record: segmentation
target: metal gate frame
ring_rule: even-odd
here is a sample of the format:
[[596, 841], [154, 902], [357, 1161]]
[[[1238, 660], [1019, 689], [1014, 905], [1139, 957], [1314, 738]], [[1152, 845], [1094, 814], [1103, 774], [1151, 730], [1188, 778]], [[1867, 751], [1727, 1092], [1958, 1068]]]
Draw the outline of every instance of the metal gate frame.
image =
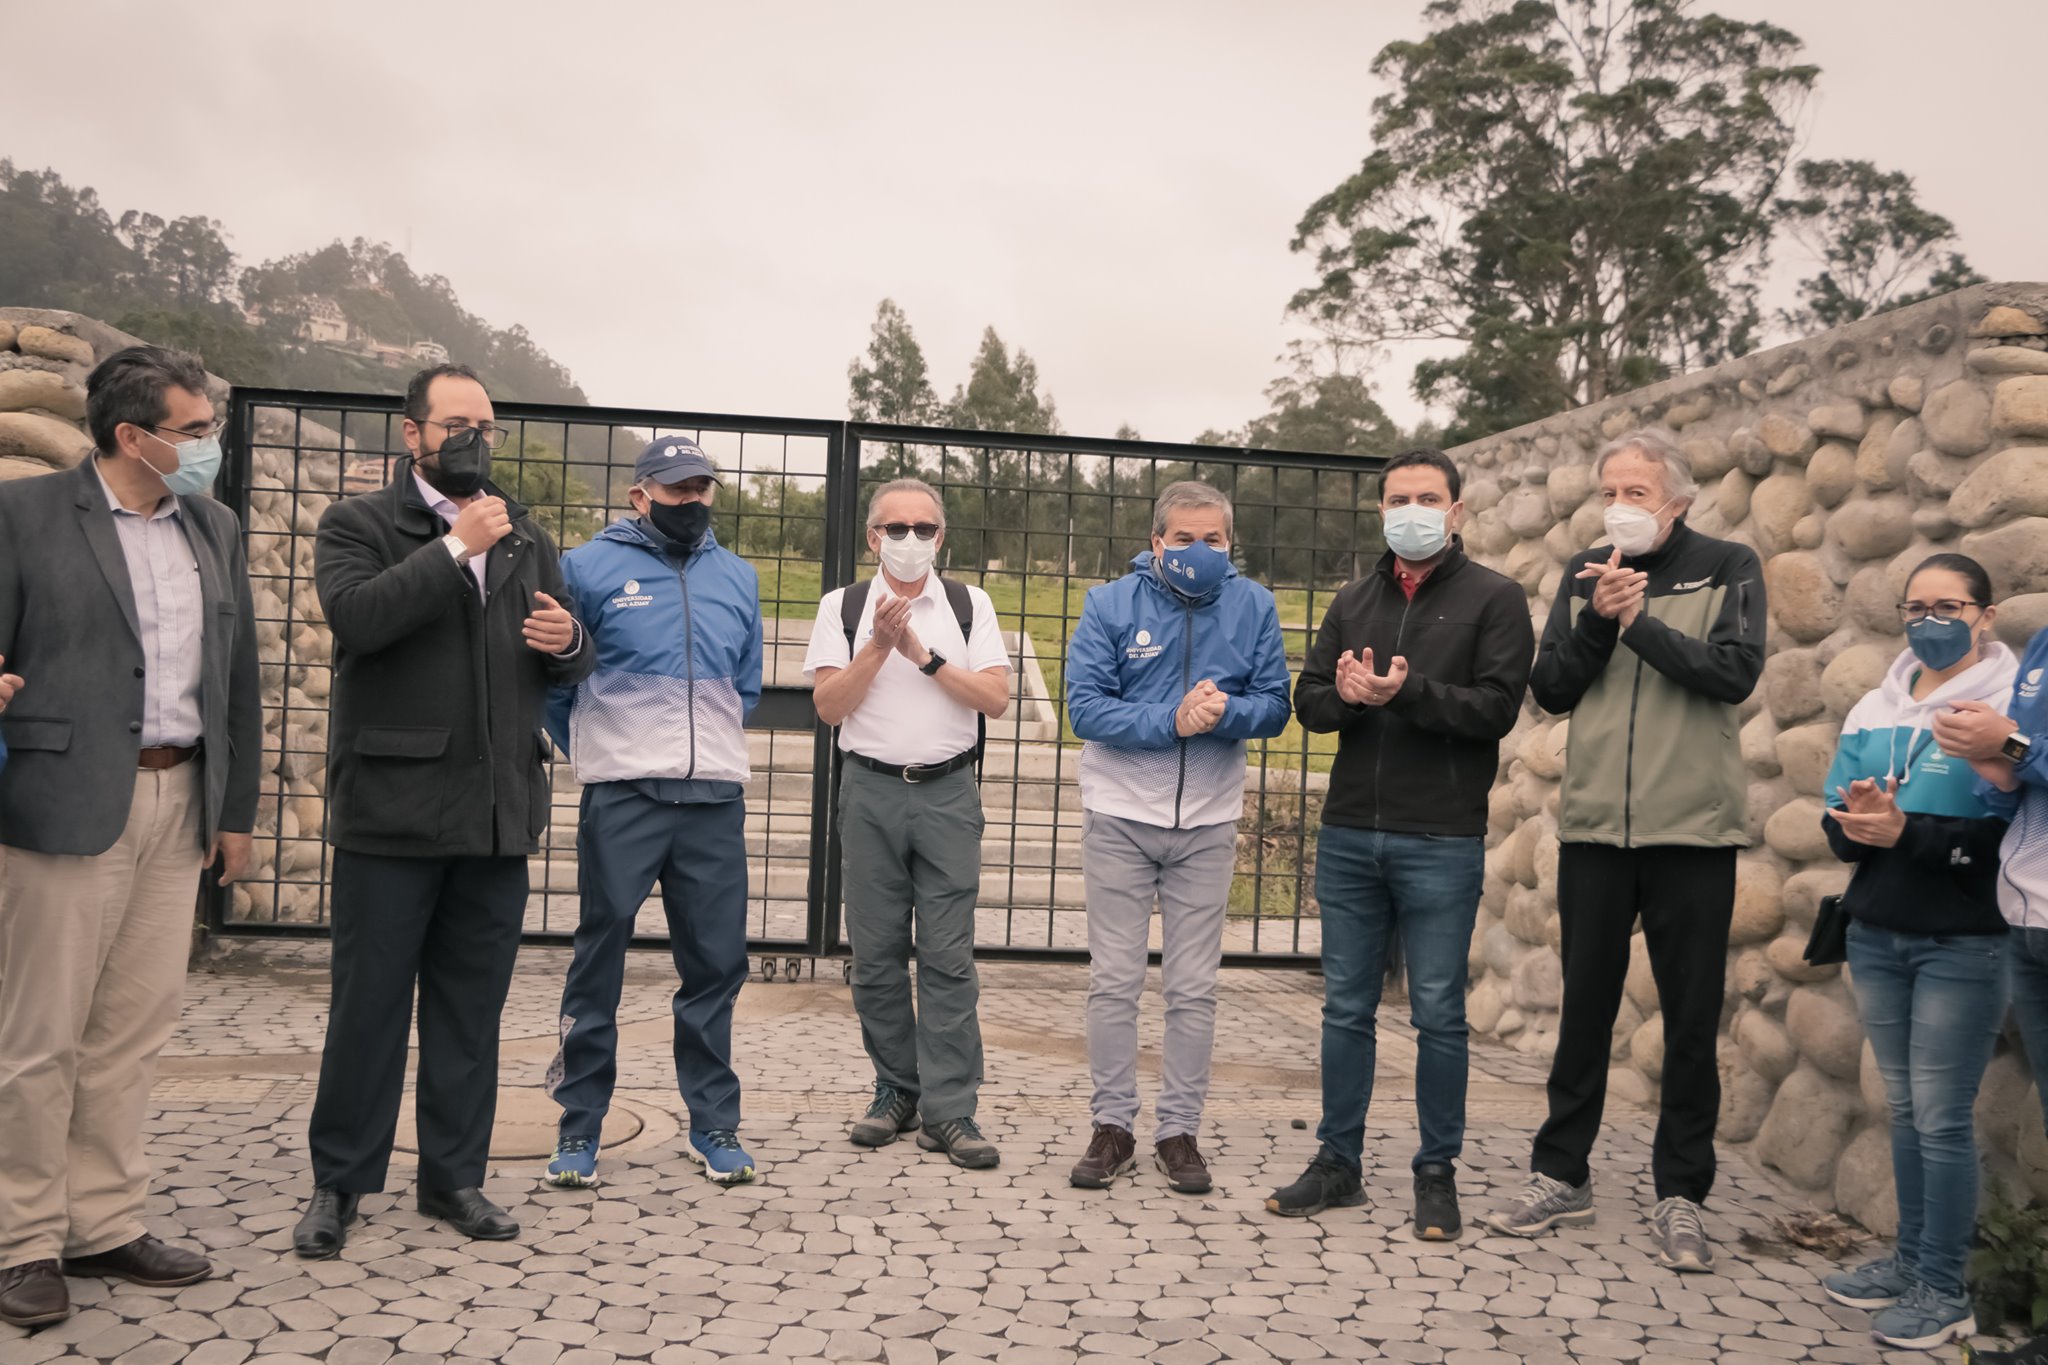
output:
[[[857, 582], [862, 536], [862, 455], [870, 445], [959, 448], [1176, 463], [1307, 470], [1361, 476], [1377, 473], [1385, 458], [1177, 443], [639, 408], [493, 402], [499, 422], [555, 426], [595, 425], [821, 439], [825, 444], [823, 547], [820, 568], [821, 593]], [[844, 958], [842, 862], [830, 795], [838, 762], [833, 729], [818, 722], [808, 688], [767, 687], [748, 729], [813, 732], [813, 761], [805, 931], [803, 939], [749, 939], [749, 954], [819, 959]], [[309, 412], [396, 417], [403, 406], [398, 395], [251, 387], [233, 390], [217, 497], [250, 533], [259, 408], [288, 409], [301, 419]], [[226, 936], [316, 938], [330, 934], [329, 923], [244, 922], [227, 918], [231, 890], [217, 884], [209, 871], [200, 890], [208, 933]], [[988, 961], [1075, 963], [1088, 961], [1086, 948], [979, 944], [974, 957]], [[1317, 953], [1252, 951], [1224, 953], [1224, 966], [1305, 968], [1319, 964]], [[524, 931], [522, 943], [565, 947], [573, 941], [573, 930]], [[666, 948], [666, 936], [635, 935], [634, 948]]]

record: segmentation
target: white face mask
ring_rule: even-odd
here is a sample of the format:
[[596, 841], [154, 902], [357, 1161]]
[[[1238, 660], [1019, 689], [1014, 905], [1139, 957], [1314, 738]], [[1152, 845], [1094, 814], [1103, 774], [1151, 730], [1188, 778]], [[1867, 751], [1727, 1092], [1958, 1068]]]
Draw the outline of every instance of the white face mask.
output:
[[892, 539], [885, 535], [881, 536], [878, 553], [883, 568], [894, 578], [904, 583], [914, 582], [922, 578], [931, 570], [936, 558], [938, 543], [937, 538], [928, 541], [911, 534], [900, 540]]
[[1625, 557], [1644, 554], [1653, 547], [1662, 528], [1657, 514], [1670, 505], [1668, 501], [1653, 512], [1633, 505], [1617, 503], [1606, 508], [1603, 515], [1604, 527], [1612, 543]]

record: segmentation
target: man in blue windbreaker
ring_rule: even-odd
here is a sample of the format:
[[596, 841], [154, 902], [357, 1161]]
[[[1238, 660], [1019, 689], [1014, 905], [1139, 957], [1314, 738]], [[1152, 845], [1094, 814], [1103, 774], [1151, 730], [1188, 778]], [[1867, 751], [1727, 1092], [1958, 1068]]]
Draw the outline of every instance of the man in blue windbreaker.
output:
[[675, 1068], [690, 1122], [684, 1151], [720, 1184], [752, 1181], [757, 1168], [738, 1140], [740, 1085], [731, 1065], [731, 1013], [747, 973], [744, 784], [751, 774], [744, 721], [760, 698], [763, 642], [756, 572], [747, 562], [717, 544], [709, 522], [718, 476], [697, 443], [678, 436], [654, 441], [639, 457], [629, 498], [636, 517], [619, 521], [561, 559], [566, 587], [597, 651], [596, 669], [582, 684], [553, 694], [548, 729], [584, 784], [578, 838], [580, 919], [560, 1012], [561, 1046], [547, 1083], [563, 1112], [546, 1182], [563, 1188], [595, 1185], [599, 1139], [616, 1080], [617, 1015], [627, 950], [640, 909], [658, 880], [680, 984], [673, 1000]]
[[1212, 1185], [1196, 1139], [1209, 1082], [1217, 979], [1246, 773], [1245, 741], [1279, 735], [1290, 720], [1289, 670], [1274, 600], [1269, 590], [1237, 575], [1229, 555], [1234, 520], [1228, 497], [1205, 483], [1172, 484], [1156, 499], [1151, 549], [1136, 556], [1126, 577], [1090, 590], [1069, 647], [1065, 679], [1070, 725], [1085, 743], [1079, 769], [1084, 816], [1082, 852], [1091, 960], [1087, 1028], [1093, 1088], [1091, 1142], [1069, 1177], [1074, 1187], [1102, 1188], [1135, 1166], [1137, 1016], [1147, 971], [1150, 922], [1156, 904], [1160, 912], [1165, 1023], [1161, 1090], [1156, 1104], [1155, 1161], [1176, 1193], [1206, 1193]]

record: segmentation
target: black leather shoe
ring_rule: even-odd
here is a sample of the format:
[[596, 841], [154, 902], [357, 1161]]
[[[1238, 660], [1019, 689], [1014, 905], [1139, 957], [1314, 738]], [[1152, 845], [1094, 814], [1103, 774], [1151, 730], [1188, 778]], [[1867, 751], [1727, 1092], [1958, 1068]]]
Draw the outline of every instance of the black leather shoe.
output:
[[519, 1234], [519, 1226], [506, 1212], [487, 1199], [477, 1187], [441, 1192], [421, 1190], [417, 1199], [420, 1212], [444, 1221], [469, 1238], [479, 1240], [511, 1240]]
[[0, 1270], [0, 1321], [21, 1328], [30, 1328], [63, 1320], [70, 1315], [68, 1291], [60, 1272], [58, 1260], [38, 1260]]
[[165, 1244], [151, 1235], [146, 1234], [122, 1246], [88, 1257], [64, 1258], [61, 1271], [68, 1276], [117, 1278], [148, 1287], [175, 1287], [193, 1284], [209, 1278], [213, 1272], [210, 1262], [202, 1255]]
[[307, 1259], [330, 1259], [339, 1254], [345, 1244], [348, 1228], [357, 1218], [358, 1195], [317, 1187], [293, 1233], [293, 1247], [298, 1256]]

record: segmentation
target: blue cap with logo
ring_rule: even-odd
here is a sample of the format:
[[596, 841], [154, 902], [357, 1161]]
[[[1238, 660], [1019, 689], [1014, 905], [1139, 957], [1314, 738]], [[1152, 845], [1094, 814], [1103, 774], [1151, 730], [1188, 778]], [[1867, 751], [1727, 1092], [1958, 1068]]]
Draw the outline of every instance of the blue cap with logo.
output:
[[656, 440], [647, 446], [635, 462], [633, 480], [637, 483], [651, 478], [663, 484], [672, 485], [696, 477], [709, 477], [715, 482], [720, 482], [714, 465], [699, 445], [688, 437], [676, 436]]

